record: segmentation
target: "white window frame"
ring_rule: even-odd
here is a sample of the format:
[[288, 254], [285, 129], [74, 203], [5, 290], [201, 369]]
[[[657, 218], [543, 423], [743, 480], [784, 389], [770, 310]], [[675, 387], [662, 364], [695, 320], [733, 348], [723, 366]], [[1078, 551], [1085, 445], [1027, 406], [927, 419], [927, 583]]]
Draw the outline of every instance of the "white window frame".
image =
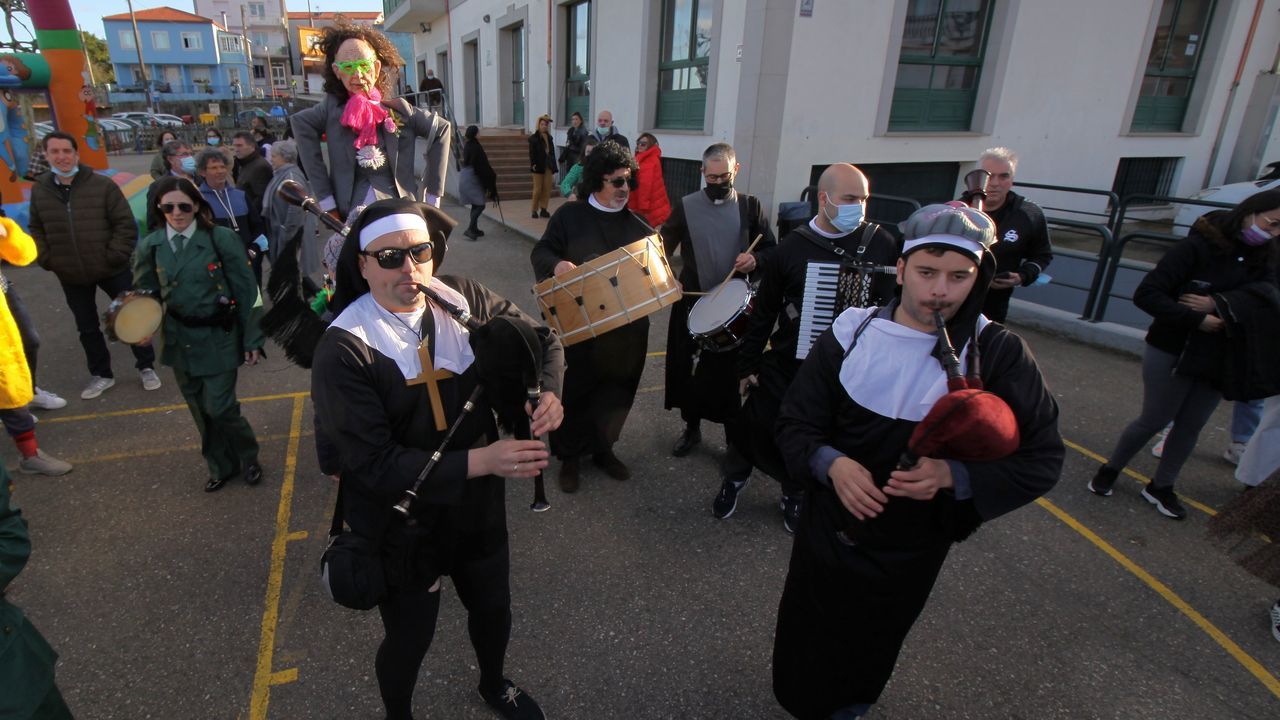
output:
[[120, 30], [118, 35], [121, 48], [124, 49], [131, 50], [136, 49], [135, 37], [132, 30]]
[[239, 36], [229, 34], [219, 35], [218, 41], [219, 43], [219, 48], [221, 52], [226, 53], [243, 54], [243, 45]]
[[271, 80], [273, 87], [287, 87], [288, 81], [287, 69], [284, 65], [272, 63], [270, 72]]
[[[167, 30], [155, 31], [154, 30], [150, 32], [151, 45], [154, 50], [167, 50], [171, 49], [169, 38], [169, 33]], [[157, 41], [162, 38], [163, 40], [163, 46]]]
[[265, 8], [265, 3], [261, 2], [251, 2], [247, 4], [249, 17], [264, 18], [266, 17]]
[[[180, 43], [184, 50], [190, 50], [197, 51], [202, 50], [202, 35], [198, 32], [180, 32]], [[188, 40], [193, 41], [188, 46]]]

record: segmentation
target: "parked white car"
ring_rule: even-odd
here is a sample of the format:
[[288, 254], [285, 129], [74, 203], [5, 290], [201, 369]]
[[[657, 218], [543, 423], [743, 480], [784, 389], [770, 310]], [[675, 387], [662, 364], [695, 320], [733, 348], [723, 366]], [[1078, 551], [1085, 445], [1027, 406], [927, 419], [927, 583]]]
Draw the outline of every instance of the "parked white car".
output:
[[[1205, 188], [1191, 195], [1191, 199], [1224, 203], [1234, 205], [1256, 193], [1280, 187], [1280, 162], [1271, 163], [1265, 168], [1266, 172], [1262, 177], [1256, 180]], [[1218, 208], [1183, 203], [1179, 208], [1174, 220], [1174, 234], [1185, 235], [1190, 225], [1199, 217]]]
[[181, 118], [170, 114], [157, 113], [153, 115], [158, 124], [164, 127], [183, 127], [185, 124]]

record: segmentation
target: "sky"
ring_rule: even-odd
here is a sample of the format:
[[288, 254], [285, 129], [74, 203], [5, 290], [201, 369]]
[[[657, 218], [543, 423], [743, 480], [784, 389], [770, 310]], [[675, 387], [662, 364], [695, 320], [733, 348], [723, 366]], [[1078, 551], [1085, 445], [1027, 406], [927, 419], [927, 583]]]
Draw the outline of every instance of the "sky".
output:
[[[101, 18], [105, 16], [128, 12], [127, 0], [69, 0], [72, 10], [78, 24], [86, 31], [102, 37], [103, 29]], [[330, 12], [345, 11], [362, 12], [382, 10], [382, 0], [311, 0], [311, 8], [313, 12]], [[133, 0], [134, 11], [143, 9], [161, 7], [170, 7], [192, 13], [194, 6], [193, 0]], [[307, 12], [307, 0], [287, 0], [287, 9], [291, 12]]]

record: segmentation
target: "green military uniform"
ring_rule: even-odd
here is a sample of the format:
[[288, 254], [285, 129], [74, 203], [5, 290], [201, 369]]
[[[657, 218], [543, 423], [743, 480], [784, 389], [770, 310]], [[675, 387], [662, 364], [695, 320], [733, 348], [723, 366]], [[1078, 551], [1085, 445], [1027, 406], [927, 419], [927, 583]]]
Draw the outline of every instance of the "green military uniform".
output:
[[[157, 292], [166, 309], [159, 337], [161, 363], [171, 367], [201, 436], [201, 450], [213, 479], [225, 479], [239, 472], [246, 465], [257, 462], [258, 446], [251, 427], [241, 415], [235, 389], [238, 367], [244, 360], [244, 353], [263, 348], [264, 338], [259, 326], [263, 302], [241, 240], [232, 230], [221, 227], [205, 229], [194, 223], [183, 232], [190, 235], [176, 252], [164, 227], [146, 236], [137, 246], [134, 257], [134, 289]], [[223, 311], [226, 299], [235, 301], [234, 315], [227, 326], [201, 323]]]
[[71, 719], [71, 714], [54, 682], [54, 676], [57, 654], [25, 616], [22, 610], [8, 602], [5, 593], [9, 584], [26, 565], [31, 549], [27, 525], [18, 509], [10, 506], [10, 477], [0, 463], [0, 689], [0, 718], [31, 718], [35, 720]]

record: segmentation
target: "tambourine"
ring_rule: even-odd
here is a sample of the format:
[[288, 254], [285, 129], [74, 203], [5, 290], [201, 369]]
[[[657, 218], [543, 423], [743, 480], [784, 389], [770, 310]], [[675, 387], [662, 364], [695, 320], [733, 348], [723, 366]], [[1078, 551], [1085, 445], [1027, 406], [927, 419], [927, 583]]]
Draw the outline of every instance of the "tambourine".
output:
[[152, 337], [160, 328], [164, 312], [161, 304], [152, 294], [136, 291], [125, 291], [110, 303], [103, 317], [106, 335], [113, 341], [135, 344]]

